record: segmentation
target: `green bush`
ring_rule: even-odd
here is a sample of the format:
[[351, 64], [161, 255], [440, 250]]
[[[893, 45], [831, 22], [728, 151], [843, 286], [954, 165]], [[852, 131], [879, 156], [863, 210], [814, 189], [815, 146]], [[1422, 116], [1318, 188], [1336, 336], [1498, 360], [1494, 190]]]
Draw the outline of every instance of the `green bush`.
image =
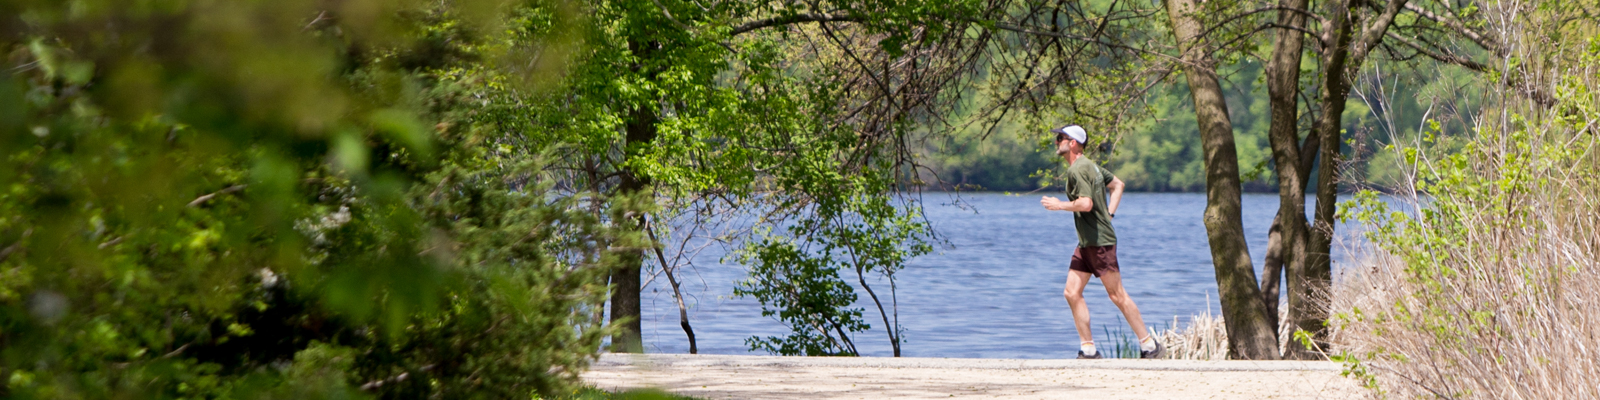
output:
[[576, 198], [553, 196], [539, 161], [556, 148], [500, 128], [501, 116], [481, 107], [485, 98], [504, 99], [560, 71], [545, 66], [522, 71], [495, 63], [505, 55], [565, 45], [553, 27], [565, 11], [563, 4], [450, 1], [447, 6], [396, 5], [374, 1], [183, 2], [35, 1], [0, 1], [0, 34], [10, 70], [0, 87], [0, 272], [0, 396], [11, 398], [176, 398], [513, 397], [566, 392], [606, 335], [595, 317], [611, 264], [596, 248], [637, 248], [639, 239], [606, 226]]
[[[1595, 91], [1595, 71], [1600, 70], [1600, 40], [1591, 21], [1567, 28], [1590, 34], [1532, 46], [1536, 61], [1514, 71], [1520, 78], [1491, 76], [1495, 79], [1524, 79], [1555, 83], [1555, 105], [1548, 108], [1529, 99], [1511, 84], [1494, 95], [1504, 98], [1483, 114], [1476, 136], [1456, 152], [1442, 153], [1433, 132], [1426, 133], [1420, 146], [1400, 147], [1395, 151], [1416, 173], [1402, 192], [1416, 196], [1397, 210], [1371, 192], [1363, 192], [1344, 208], [1342, 218], [1362, 220], [1377, 252], [1348, 273], [1332, 298], [1340, 356], [1369, 388], [1400, 397], [1474, 398], [1592, 398], [1599, 365], [1594, 357], [1581, 356], [1600, 344], [1592, 304], [1600, 290], [1600, 278], [1596, 278], [1596, 216], [1600, 214], [1600, 159], [1594, 152], [1599, 144], [1592, 122], [1600, 118], [1600, 92]], [[1515, 20], [1518, 28], [1538, 32], [1543, 23], [1563, 19], [1560, 9], [1541, 8]]]

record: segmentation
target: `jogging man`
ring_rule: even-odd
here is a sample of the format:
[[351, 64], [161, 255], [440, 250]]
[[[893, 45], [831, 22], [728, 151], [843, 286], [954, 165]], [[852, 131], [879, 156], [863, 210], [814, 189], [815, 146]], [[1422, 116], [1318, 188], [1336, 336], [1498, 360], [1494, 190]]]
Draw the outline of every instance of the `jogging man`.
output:
[[[1140, 358], [1158, 358], [1164, 350], [1164, 346], [1154, 339], [1144, 324], [1137, 306], [1123, 288], [1116, 253], [1116, 237], [1111, 223], [1123, 193], [1124, 183], [1083, 154], [1087, 139], [1086, 131], [1078, 125], [1068, 125], [1052, 130], [1057, 151], [1070, 165], [1066, 174], [1066, 192], [1070, 202], [1045, 195], [1040, 202], [1047, 210], [1072, 211], [1079, 241], [1071, 259], [1064, 295], [1069, 304], [1081, 342], [1078, 359], [1101, 359], [1093, 341], [1089, 311], [1082, 295], [1091, 275], [1100, 278], [1111, 300], [1121, 311], [1140, 341]], [[1108, 203], [1106, 189], [1111, 191]]]

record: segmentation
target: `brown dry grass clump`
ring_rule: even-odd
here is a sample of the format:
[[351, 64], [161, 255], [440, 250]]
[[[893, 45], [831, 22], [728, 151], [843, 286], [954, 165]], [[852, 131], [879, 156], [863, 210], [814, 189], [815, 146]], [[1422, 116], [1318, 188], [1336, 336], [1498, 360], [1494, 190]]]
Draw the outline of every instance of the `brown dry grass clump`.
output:
[[[1594, 19], [1570, 20], [1573, 10], [1507, 1], [1486, 4], [1483, 24], [1504, 42], [1513, 60], [1495, 67], [1513, 72], [1502, 75], [1477, 122], [1477, 134], [1458, 150], [1440, 151], [1430, 134], [1411, 147], [1398, 149], [1411, 157], [1412, 181], [1400, 190], [1410, 199], [1398, 211], [1369, 192], [1357, 197], [1359, 205], [1344, 211], [1364, 223], [1371, 243], [1369, 260], [1342, 275], [1331, 296], [1336, 356], [1348, 361], [1352, 372], [1380, 396], [1397, 398], [1600, 399], [1600, 210], [1600, 55], [1600, 32]], [[1550, 108], [1530, 99], [1529, 90], [1552, 94], [1558, 101]]]
[[[1189, 324], [1180, 326], [1178, 319], [1175, 315], [1171, 328], [1154, 332], [1155, 336], [1167, 348], [1161, 358], [1168, 359], [1193, 360], [1228, 360], [1228, 342], [1225, 322], [1221, 315], [1212, 315], [1209, 311], [1191, 316]], [[1279, 344], [1279, 354], [1282, 355], [1292, 339], [1294, 326], [1287, 316], [1287, 307], [1279, 307], [1279, 317], [1280, 325], [1278, 330]]]
[[1172, 324], [1173, 328], [1155, 333], [1156, 337], [1165, 347], [1165, 352], [1161, 357], [1167, 359], [1194, 360], [1226, 360], [1228, 352], [1225, 326], [1221, 316], [1214, 316], [1208, 312], [1192, 316], [1189, 324], [1180, 328], [1176, 316]]

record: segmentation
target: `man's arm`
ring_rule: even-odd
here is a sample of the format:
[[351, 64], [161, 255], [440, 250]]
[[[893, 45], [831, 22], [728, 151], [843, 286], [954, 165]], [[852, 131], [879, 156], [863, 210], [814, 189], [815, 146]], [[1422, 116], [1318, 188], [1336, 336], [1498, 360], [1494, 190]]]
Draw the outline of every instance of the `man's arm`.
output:
[[[1071, 201], [1062, 201], [1055, 197], [1049, 196], [1045, 196], [1041, 199], [1041, 203], [1047, 210], [1081, 212], [1087, 212], [1092, 210], [1093, 205], [1092, 200], [1087, 197], [1080, 197]], [[1120, 197], [1120, 190], [1118, 194]]]
[[1106, 186], [1111, 192], [1108, 197], [1108, 213], [1114, 215], [1116, 212], [1120, 203], [1120, 199], [1124, 191], [1125, 183], [1118, 178], [1113, 177], [1111, 182]]

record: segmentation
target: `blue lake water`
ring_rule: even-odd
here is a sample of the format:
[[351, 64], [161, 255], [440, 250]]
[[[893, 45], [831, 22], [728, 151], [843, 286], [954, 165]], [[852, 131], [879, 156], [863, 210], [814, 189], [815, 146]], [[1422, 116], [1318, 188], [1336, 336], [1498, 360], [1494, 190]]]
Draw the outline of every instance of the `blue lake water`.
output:
[[[943, 192], [923, 195], [927, 216], [948, 245], [913, 260], [896, 275], [900, 325], [904, 328], [903, 356], [911, 357], [1008, 358], [1069, 358], [1076, 354], [1078, 339], [1066, 301], [1062, 297], [1069, 259], [1077, 242], [1070, 212], [1045, 211], [1038, 203], [1040, 196], [1057, 194], [1008, 195], [996, 193], [962, 194], [959, 199]], [[1205, 202], [1204, 193], [1128, 193], [1124, 197], [1114, 224], [1118, 237], [1118, 254], [1125, 285], [1148, 325], [1159, 329], [1201, 313], [1219, 314], [1215, 277], [1202, 219]], [[722, 250], [713, 247], [695, 257], [695, 265], [680, 277], [701, 354], [753, 354], [744, 341], [751, 336], [781, 336], [789, 333], [785, 324], [763, 315], [757, 300], [732, 296], [735, 284], [748, 278], [743, 266], [719, 263]], [[657, 279], [644, 288], [642, 331], [647, 353], [688, 353], [688, 342], [680, 326], [677, 306], [665, 279]], [[1276, 194], [1245, 194], [1242, 220], [1258, 276], [1267, 243], [1267, 232], [1278, 207]], [[1129, 332], [1118, 309], [1106, 298], [1104, 288], [1094, 279], [1086, 290], [1095, 337], [1104, 346], [1112, 341], [1105, 330]], [[889, 356], [893, 354], [882, 322], [866, 293], [858, 289], [858, 304], [872, 329], [852, 336], [863, 356]], [[888, 281], [870, 275], [868, 281], [888, 305]], [[1350, 226], [1339, 225], [1341, 244], [1355, 240]], [[1335, 243], [1334, 256], [1337, 263], [1347, 258], [1340, 243]], [[853, 271], [844, 278], [854, 283]]]

